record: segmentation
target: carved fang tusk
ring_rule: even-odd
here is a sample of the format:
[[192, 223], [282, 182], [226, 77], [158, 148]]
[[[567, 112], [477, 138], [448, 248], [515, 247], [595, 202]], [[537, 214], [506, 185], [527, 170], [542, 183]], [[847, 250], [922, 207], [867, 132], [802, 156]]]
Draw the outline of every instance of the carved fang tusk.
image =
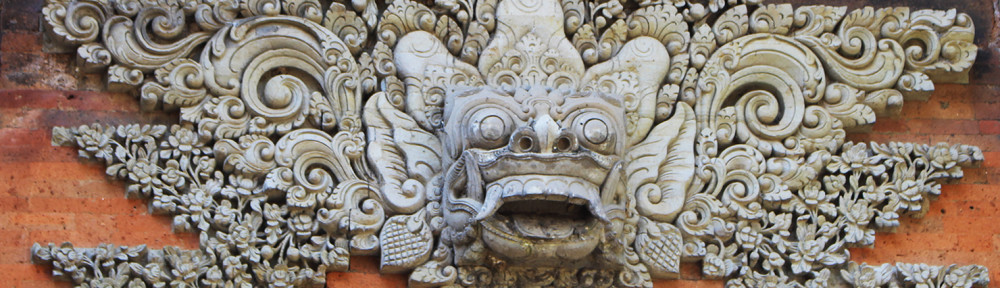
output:
[[611, 222], [607, 215], [607, 213], [601, 208], [602, 206], [601, 200], [598, 197], [588, 196], [588, 207], [592, 215], [596, 217], [606, 224], [610, 224]]
[[484, 200], [482, 210], [476, 215], [475, 220], [477, 222], [481, 221], [495, 214], [498, 209], [504, 204], [504, 201], [502, 200], [503, 188], [496, 186], [491, 186], [487, 192], [487, 194]]

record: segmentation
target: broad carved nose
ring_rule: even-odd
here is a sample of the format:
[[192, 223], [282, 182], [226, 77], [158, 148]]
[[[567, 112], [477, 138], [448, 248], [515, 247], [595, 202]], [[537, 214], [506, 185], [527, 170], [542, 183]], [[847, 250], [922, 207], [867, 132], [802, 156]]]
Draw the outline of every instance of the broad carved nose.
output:
[[524, 153], [530, 152], [537, 153], [564, 153], [576, 151], [578, 147], [578, 142], [576, 136], [572, 133], [563, 129], [548, 115], [543, 115], [535, 120], [529, 127], [523, 127], [515, 131], [510, 142], [512, 151]]

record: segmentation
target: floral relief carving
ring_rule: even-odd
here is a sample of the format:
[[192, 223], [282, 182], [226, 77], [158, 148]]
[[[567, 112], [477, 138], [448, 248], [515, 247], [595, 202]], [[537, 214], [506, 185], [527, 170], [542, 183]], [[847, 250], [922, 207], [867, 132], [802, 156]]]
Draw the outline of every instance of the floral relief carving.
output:
[[173, 217], [173, 229], [200, 235], [199, 250], [108, 245], [89, 248], [50, 244], [32, 246], [33, 261], [52, 266], [53, 275], [82, 287], [205, 287], [308, 286], [324, 284], [326, 272], [347, 270], [351, 255], [378, 255], [382, 273], [407, 273], [412, 287], [651, 287], [653, 278], [677, 278], [681, 265], [700, 265], [705, 277], [724, 279], [733, 287], [923, 286], [971, 287], [989, 284], [984, 266], [934, 266], [902, 263], [874, 265], [851, 262], [848, 247], [872, 247], [877, 232], [895, 230], [901, 216], [920, 217], [941, 190], [940, 181], [962, 177], [961, 167], [975, 165], [984, 158], [979, 148], [967, 145], [845, 142], [845, 136], [899, 110], [904, 100], [924, 100], [934, 88], [932, 81], [963, 82], [976, 55], [972, 23], [968, 15], [950, 11], [788, 5], [743, 1], [467, 0], [441, 1], [200, 0], [166, 1], [49, 0], [42, 13], [55, 44], [76, 47], [82, 68], [108, 72], [108, 87], [137, 95], [142, 109], [180, 111], [180, 124], [58, 127], [53, 130], [54, 144], [79, 146], [81, 156], [105, 163], [108, 176], [128, 182], [126, 195], [147, 199], [152, 213]]

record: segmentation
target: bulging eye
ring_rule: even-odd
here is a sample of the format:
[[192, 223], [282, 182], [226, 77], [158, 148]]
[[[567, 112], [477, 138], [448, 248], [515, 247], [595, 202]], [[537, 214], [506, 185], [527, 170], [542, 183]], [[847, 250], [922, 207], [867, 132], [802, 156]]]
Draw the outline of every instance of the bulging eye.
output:
[[473, 116], [469, 118], [468, 133], [470, 148], [494, 149], [505, 145], [514, 126], [509, 115], [504, 110], [493, 108], [486, 108], [474, 112]]
[[494, 141], [498, 140], [502, 138], [506, 128], [504, 121], [498, 116], [494, 115], [490, 115], [485, 117], [480, 121], [479, 126], [479, 132], [482, 138], [489, 141]]
[[591, 143], [596, 144], [601, 144], [607, 141], [608, 139], [609, 130], [607, 124], [603, 121], [599, 119], [589, 119], [584, 123], [583, 128], [583, 135], [585, 139]]
[[611, 129], [612, 125], [609, 119], [604, 114], [598, 113], [591, 112], [581, 114], [573, 120], [574, 132], [580, 140], [579, 144], [584, 147], [593, 151], [603, 153], [610, 153], [614, 152], [616, 139], [615, 131]]

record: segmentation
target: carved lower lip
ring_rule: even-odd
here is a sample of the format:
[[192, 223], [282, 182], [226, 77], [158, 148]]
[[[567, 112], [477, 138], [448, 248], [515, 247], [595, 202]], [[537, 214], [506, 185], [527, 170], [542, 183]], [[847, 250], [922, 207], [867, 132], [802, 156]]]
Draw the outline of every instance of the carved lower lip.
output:
[[[507, 213], [504, 208], [498, 213], [481, 222], [484, 244], [493, 251], [497, 251], [502, 257], [517, 261], [523, 265], [560, 266], [567, 265], [571, 266], [580, 262], [574, 261], [587, 257], [591, 254], [600, 242], [605, 228], [603, 224], [587, 212], [586, 217], [574, 217], [558, 214], [537, 215], [530, 213]], [[555, 209], [570, 207], [577, 209], [586, 209], [578, 205], [560, 201], [540, 200], [512, 200], [507, 205], [522, 205], [529, 203], [542, 205]], [[524, 209], [517, 212], [522, 212], [529, 209]]]
[[[483, 222], [484, 233], [494, 235], [498, 238], [484, 237], [490, 247], [501, 246], [511, 246], [502, 250], [514, 255], [506, 256], [516, 256], [520, 254], [535, 254], [540, 257], [545, 255], [556, 256], [567, 259], [576, 259], [584, 257], [592, 251], [600, 240], [604, 230], [603, 225], [596, 221], [579, 221], [573, 225], [563, 235], [548, 235], [544, 237], [525, 235], [522, 230], [517, 230], [512, 227], [517, 225], [511, 217], [499, 215]], [[523, 243], [533, 243], [530, 249], [524, 250]], [[551, 250], [546, 252], [543, 250]]]

